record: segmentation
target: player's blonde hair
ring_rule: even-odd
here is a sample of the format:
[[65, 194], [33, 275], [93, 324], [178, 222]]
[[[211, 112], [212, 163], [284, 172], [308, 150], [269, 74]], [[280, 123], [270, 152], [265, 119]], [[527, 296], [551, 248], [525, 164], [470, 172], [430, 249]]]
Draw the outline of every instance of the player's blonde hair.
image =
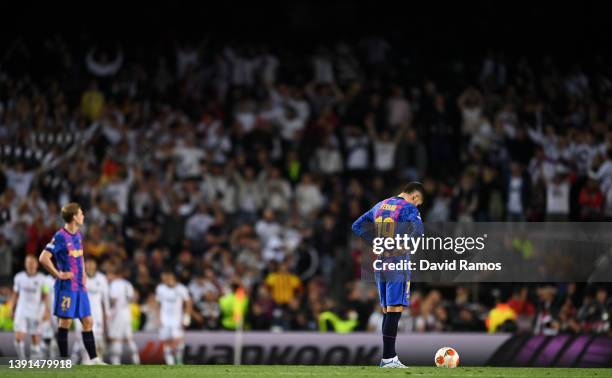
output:
[[61, 216], [63, 220], [67, 223], [69, 223], [73, 221], [74, 216], [76, 216], [81, 208], [79, 204], [75, 202], [71, 202], [63, 206], [61, 210]]

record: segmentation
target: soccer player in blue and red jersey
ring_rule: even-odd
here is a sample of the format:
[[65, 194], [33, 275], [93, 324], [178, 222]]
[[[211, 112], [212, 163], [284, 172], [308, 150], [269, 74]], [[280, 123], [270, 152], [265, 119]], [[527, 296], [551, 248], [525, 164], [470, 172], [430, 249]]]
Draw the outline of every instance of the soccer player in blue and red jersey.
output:
[[50, 274], [56, 278], [55, 293], [54, 315], [59, 318], [59, 325], [57, 335], [57, 341], [61, 358], [68, 358], [68, 333], [72, 320], [78, 318], [82, 324], [82, 338], [92, 364], [103, 364], [97, 356], [93, 331], [93, 321], [86, 286], [86, 275], [84, 271], [83, 242], [79, 228], [84, 224], [84, 215], [79, 203], [69, 203], [62, 208], [61, 215], [65, 223], [64, 227], [55, 233], [52, 240], [46, 246], [39, 257], [39, 261]]
[[[423, 224], [417, 206], [422, 204], [424, 197], [424, 188], [419, 182], [412, 182], [405, 186], [402, 192], [396, 196], [384, 200], [378, 203], [353, 223], [352, 228], [353, 232], [365, 239], [372, 242], [375, 225], [378, 236], [391, 237], [403, 231], [411, 237], [421, 236], [423, 232]], [[409, 305], [410, 283], [409, 271], [383, 271], [375, 271], [376, 282], [383, 314], [382, 332], [383, 336], [383, 354], [380, 367], [389, 368], [402, 368], [407, 367], [400, 362], [395, 350], [395, 344], [399, 320], [403, 309]], [[384, 262], [397, 262], [403, 259], [407, 261], [409, 251], [399, 252], [395, 251], [390, 255], [381, 255]]]

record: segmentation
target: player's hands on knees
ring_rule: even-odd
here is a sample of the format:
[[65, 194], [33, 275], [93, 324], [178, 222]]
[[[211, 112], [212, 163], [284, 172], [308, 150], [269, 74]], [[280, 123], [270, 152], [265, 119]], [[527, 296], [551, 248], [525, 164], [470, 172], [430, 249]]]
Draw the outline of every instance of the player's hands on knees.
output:
[[73, 275], [73, 273], [71, 272], [59, 272], [58, 277], [56, 277], [60, 280], [68, 280], [72, 279]]

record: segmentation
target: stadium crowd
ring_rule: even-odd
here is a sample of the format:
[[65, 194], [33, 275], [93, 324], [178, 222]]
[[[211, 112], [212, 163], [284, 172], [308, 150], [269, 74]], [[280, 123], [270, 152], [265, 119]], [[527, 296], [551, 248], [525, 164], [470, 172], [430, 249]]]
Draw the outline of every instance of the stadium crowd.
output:
[[[358, 256], [349, 225], [376, 202], [396, 193], [408, 180], [422, 180], [427, 192], [421, 212], [425, 221], [612, 221], [612, 77], [602, 57], [586, 67], [563, 64], [551, 57], [507, 58], [500, 52], [487, 52], [477, 67], [460, 60], [449, 61], [438, 74], [417, 76], [401, 57], [400, 48], [379, 37], [318, 47], [310, 55], [281, 51], [255, 44], [216, 46], [209, 42], [176, 45], [172, 54], [159, 53], [144, 63], [119, 47], [92, 48], [79, 53], [60, 37], [48, 37], [35, 54], [26, 41], [16, 41], [0, 60], [0, 274], [7, 286], [0, 288], [0, 299], [6, 309], [12, 275], [21, 269], [25, 254], [38, 254], [60, 226], [59, 207], [72, 200], [81, 204], [86, 215], [85, 256], [98, 260], [103, 271], [109, 262], [118, 264], [137, 291], [135, 328], [156, 330], [158, 319], [153, 291], [165, 266], [172, 266], [194, 300], [191, 329], [234, 329], [236, 289], [247, 290], [246, 328], [261, 330], [374, 330], [382, 324], [375, 287], [360, 280]], [[402, 318], [401, 329], [414, 332], [512, 330], [551, 334], [562, 332], [610, 332], [610, 301], [607, 288], [572, 284], [509, 286], [485, 284], [452, 287], [414, 286], [409, 317]], [[29, 58], [45, 62], [44, 66], [31, 74], [23, 71]]]

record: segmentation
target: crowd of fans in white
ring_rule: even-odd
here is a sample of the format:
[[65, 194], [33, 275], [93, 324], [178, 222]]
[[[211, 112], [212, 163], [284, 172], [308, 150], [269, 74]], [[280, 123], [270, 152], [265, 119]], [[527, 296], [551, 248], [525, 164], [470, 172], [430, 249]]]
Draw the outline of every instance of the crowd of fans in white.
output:
[[[459, 59], [444, 65], [444, 74], [452, 80], [414, 79], [400, 58], [400, 48], [378, 37], [317, 48], [313, 54], [279, 53], [258, 45], [216, 46], [209, 42], [177, 46], [173, 55], [158, 53], [159, 60], [143, 63], [131, 57], [128, 49], [92, 49], [84, 56], [75, 55], [63, 40], [53, 37], [46, 42], [50, 71], [36, 77], [12, 74], [7, 66], [28, 52], [27, 44], [16, 41], [0, 65], [0, 275], [13, 277], [26, 254], [37, 254], [60, 224], [58, 208], [71, 200], [81, 203], [85, 213], [85, 257], [98, 260], [103, 271], [108, 263], [123, 267], [122, 275], [134, 285], [145, 330], [158, 328], [154, 289], [165, 266], [174, 267], [179, 281], [187, 285], [194, 303], [192, 327], [213, 329], [236, 326], [223, 323], [222, 297], [242, 286], [248, 294], [247, 324], [254, 329], [318, 329], [319, 313], [332, 310], [342, 318], [359, 317], [355, 329], [366, 329], [378, 317], [375, 292], [359, 279], [358, 253], [351, 252], [350, 223], [377, 201], [393, 194], [408, 180], [421, 179], [428, 193], [421, 213], [425, 221], [612, 220], [612, 84], [602, 61], [585, 70], [578, 66], [566, 68], [552, 58], [506, 59], [500, 54], [488, 53], [475, 71]], [[417, 287], [408, 330], [481, 330], [487, 305], [453, 306], [437, 292]], [[579, 331], [589, 317], [608, 313], [609, 305], [605, 296], [601, 304], [580, 319], [577, 308], [599, 302], [593, 299], [568, 304], [578, 328], [555, 326], [551, 329]], [[569, 291], [559, 286], [554, 301], [565, 306]], [[550, 322], [558, 320], [561, 306], [546, 309]], [[529, 299], [540, 312], [541, 297], [530, 291]]]

